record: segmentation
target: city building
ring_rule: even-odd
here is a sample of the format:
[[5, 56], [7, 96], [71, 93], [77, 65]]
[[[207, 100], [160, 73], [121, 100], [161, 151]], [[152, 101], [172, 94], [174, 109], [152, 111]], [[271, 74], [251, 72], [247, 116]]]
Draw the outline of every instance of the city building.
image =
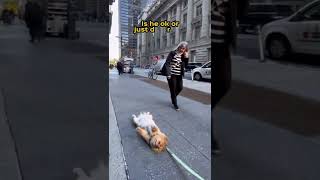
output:
[[[94, 20], [98, 19], [101, 22], [105, 21], [107, 19], [108, 13], [107, 14], [108, 8], [108, 3], [106, 0], [74, 0], [76, 1], [75, 3], [77, 7], [77, 10], [79, 14], [79, 16], [83, 16], [87, 18], [90, 17], [89, 19]], [[109, 0], [109, 4], [113, 2], [114, 2], [114, 0], [111, 0], [110, 2]]]
[[137, 60], [137, 64], [144, 66], [144, 65], [151, 64], [155, 57], [162, 59], [166, 58], [169, 52], [173, 50], [181, 41], [187, 41], [189, 44], [189, 62], [199, 62], [204, 63], [211, 60], [211, 49], [210, 18], [211, 0], [157, 0], [139, 16], [139, 24], [142, 20], [147, 21], [156, 21], [160, 22], [165, 20], [174, 21], [179, 21], [180, 23], [179, 27], [173, 28], [168, 33], [165, 28], [157, 27], [155, 33], [141, 33], [137, 34], [138, 38]]
[[142, 12], [143, 8], [147, 5], [148, 0], [122, 0], [120, 1], [119, 2], [119, 35], [120, 35], [119, 39], [121, 43], [121, 57], [126, 57], [124, 56], [130, 57], [136, 59], [137, 57], [137, 37], [133, 32], [133, 28], [138, 22], [138, 15]]
[[114, 0], [109, 0], [109, 5], [108, 3], [109, 7], [108, 16], [107, 18], [108, 34], [110, 34], [112, 23], [112, 15], [113, 11], [112, 13], [110, 6], [111, 8], [111, 5], [116, 1]]

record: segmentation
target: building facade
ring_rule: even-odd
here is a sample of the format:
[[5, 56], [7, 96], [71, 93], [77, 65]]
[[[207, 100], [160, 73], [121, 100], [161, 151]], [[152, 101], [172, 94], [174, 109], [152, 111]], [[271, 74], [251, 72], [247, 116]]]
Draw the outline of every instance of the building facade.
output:
[[109, 0], [109, 2], [108, 6], [109, 6], [108, 10], [107, 25], [108, 26], [107, 29], [108, 32], [106, 33], [110, 34], [112, 23], [112, 18], [113, 12], [111, 10], [111, 5], [116, 1], [114, 0]]
[[142, 66], [151, 64], [155, 56], [161, 59], [165, 59], [170, 51], [171, 51], [182, 41], [187, 41], [189, 44], [189, 62], [199, 62], [203, 63], [211, 60], [211, 39], [210, 32], [211, 28], [210, 23], [210, 18], [211, 0], [157, 0], [144, 12], [139, 16], [139, 24], [142, 20], [147, 21], [151, 20], [160, 22], [165, 20], [174, 21], [179, 21], [180, 25], [177, 27], [173, 27], [170, 32], [167, 32], [165, 28], [157, 27], [155, 33], [141, 33], [137, 34], [138, 40], [137, 45], [138, 47], [137, 52], [137, 64]]
[[137, 57], [137, 37], [133, 32], [133, 28], [138, 22], [138, 17], [147, 3], [147, 0], [123, 0], [119, 1], [119, 30], [120, 34], [121, 50], [121, 57], [127, 56], [136, 59]]

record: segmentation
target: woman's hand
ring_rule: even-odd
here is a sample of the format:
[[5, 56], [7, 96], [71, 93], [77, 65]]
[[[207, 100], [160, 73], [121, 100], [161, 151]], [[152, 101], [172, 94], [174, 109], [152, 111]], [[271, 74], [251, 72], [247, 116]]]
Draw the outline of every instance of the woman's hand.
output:
[[171, 76], [167, 76], [167, 79], [171, 79]]
[[184, 55], [185, 58], [188, 58], [188, 53], [189, 55], [188, 51], [185, 51], [183, 55]]

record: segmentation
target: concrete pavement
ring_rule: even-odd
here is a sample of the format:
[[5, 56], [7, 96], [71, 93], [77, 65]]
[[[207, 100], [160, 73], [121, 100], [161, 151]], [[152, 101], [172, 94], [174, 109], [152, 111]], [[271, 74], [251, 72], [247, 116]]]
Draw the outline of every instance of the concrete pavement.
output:
[[[185, 87], [196, 90], [210, 94], [211, 94], [211, 83], [198, 81], [191, 81], [193, 80], [184, 79], [183, 82]], [[149, 69], [134, 68], [134, 72], [137, 76], [138, 75], [145, 77], [149, 77], [148, 76]], [[166, 77], [159, 75], [157, 79], [157, 80], [165, 82], [167, 82], [167, 81]]]
[[113, 105], [111, 100], [110, 93], [109, 96], [109, 168], [109, 179], [112, 180], [126, 180], [127, 178], [126, 170], [127, 166], [125, 160], [122, 143], [119, 131], [119, 129]]
[[3, 89], [1, 87], [0, 92], [0, 146], [1, 144], [0, 153], [0, 175], [1, 179], [16, 180], [22, 180], [22, 177], [20, 173], [20, 166], [17, 155], [14, 139], [11, 132], [10, 128], [10, 124], [6, 116], [5, 109], [5, 101]]
[[233, 82], [232, 89], [222, 101], [214, 113], [214, 117], [215, 127], [214, 131], [220, 143], [223, 154], [214, 159], [213, 178], [219, 180], [254, 180], [259, 179], [264, 180], [311, 180], [320, 179], [320, 172], [318, 171], [320, 164], [320, 158], [319, 153], [320, 143], [319, 139], [320, 131], [319, 119], [320, 115], [318, 110], [320, 105], [319, 92], [320, 88], [319, 69], [306, 67], [297, 66], [269, 61], [261, 63], [240, 57], [233, 57], [232, 63], [233, 75]]
[[205, 105], [201, 103], [179, 96], [178, 102], [182, 111], [176, 112], [171, 106], [169, 92], [144, 82], [136, 78], [132, 75], [126, 74], [118, 76], [116, 71], [114, 70], [109, 73], [109, 83], [111, 98], [113, 104], [122, 142], [124, 152], [125, 160], [128, 166], [128, 172], [130, 179], [155, 179], [159, 180], [172, 179], [195, 179], [180, 166], [172, 158], [167, 152], [159, 154], [155, 154], [145, 142], [136, 134], [134, 126], [132, 122], [132, 114], [137, 114], [142, 111], [148, 111], [152, 113], [156, 122], [163, 132], [167, 134], [169, 138], [169, 147], [180, 158], [193, 168], [206, 179], [211, 179], [211, 150], [210, 105]]
[[[16, 142], [21, 164], [21, 169], [25, 180], [68, 180], [77, 178], [73, 172], [74, 168], [80, 168], [88, 174], [98, 167], [103, 167], [105, 173], [108, 169], [107, 164], [108, 153], [107, 144], [107, 111], [106, 72], [105, 59], [96, 56], [107, 53], [105, 47], [89, 43], [85, 40], [78, 40], [72, 41], [55, 38], [49, 38], [40, 43], [32, 44], [28, 42], [28, 35], [24, 26], [15, 26], [0, 27], [0, 84], [6, 90], [7, 106], [7, 116], [11, 123]], [[98, 166], [103, 163], [106, 166]]]
[[320, 82], [319, 84], [320, 76], [320, 68], [314, 67], [297, 66], [288, 64], [283, 64], [271, 61], [261, 63], [257, 60], [252, 61], [243, 57], [235, 56], [234, 55], [232, 63], [233, 75], [233, 79], [237, 81], [241, 81], [276, 90], [294, 95], [300, 96], [306, 98], [315, 100], [320, 101]]
[[308, 137], [302, 136], [280, 128], [278, 128], [242, 113], [240, 113], [223, 108], [218, 108], [215, 113], [215, 130], [221, 145], [223, 154], [221, 156], [214, 159], [213, 172], [215, 180], [276, 180], [315, 180], [320, 178], [319, 165], [320, 167], [320, 144], [310, 140]]

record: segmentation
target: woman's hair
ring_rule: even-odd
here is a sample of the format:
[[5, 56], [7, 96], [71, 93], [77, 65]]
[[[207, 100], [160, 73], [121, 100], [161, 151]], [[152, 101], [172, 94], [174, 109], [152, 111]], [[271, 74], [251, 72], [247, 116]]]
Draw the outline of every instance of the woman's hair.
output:
[[178, 51], [182, 48], [186, 48], [188, 52], [189, 48], [188, 47], [188, 42], [184, 41], [182, 41], [182, 43], [181, 41], [175, 49], [175, 51]]

